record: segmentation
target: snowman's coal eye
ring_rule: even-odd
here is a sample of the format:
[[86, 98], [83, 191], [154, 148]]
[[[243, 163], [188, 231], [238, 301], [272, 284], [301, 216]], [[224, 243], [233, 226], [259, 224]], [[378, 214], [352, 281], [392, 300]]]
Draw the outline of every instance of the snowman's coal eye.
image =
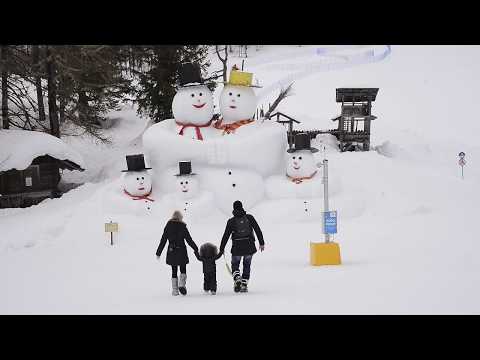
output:
[[137, 182], [139, 180], [138, 176], [137, 178]]
[[299, 160], [302, 160], [302, 157], [300, 155]]
[[235, 182], [233, 185], [232, 183], [232, 187], [235, 187], [236, 186]]
[[232, 96], [233, 95], [231, 91], [229, 94], [229, 96]]
[[291, 158], [294, 160], [297, 158], [294, 156]]
[[142, 180], [144, 180], [144, 177], [141, 177]]
[[188, 181], [186, 181], [185, 184], [188, 184]]
[[192, 92], [191, 97], [193, 98], [195, 96]]
[[182, 185], [183, 185], [183, 182], [179, 183]]
[[228, 173], [230, 176], [232, 174], [230, 170]]
[[200, 91], [199, 96], [202, 96], [202, 93]]
[[237, 97], [240, 97], [240, 94], [237, 94]]

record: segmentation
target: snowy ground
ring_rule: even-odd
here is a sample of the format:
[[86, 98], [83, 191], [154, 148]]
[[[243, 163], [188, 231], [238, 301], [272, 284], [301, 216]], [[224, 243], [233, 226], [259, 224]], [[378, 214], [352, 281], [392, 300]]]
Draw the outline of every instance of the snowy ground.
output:
[[[342, 266], [310, 267], [309, 262], [309, 241], [322, 239], [321, 223], [292, 223], [284, 220], [275, 222], [257, 217], [266, 238], [266, 251], [254, 256], [249, 294], [235, 294], [222, 258], [217, 266], [219, 288], [217, 296], [203, 295], [201, 266], [190, 251], [191, 263], [188, 267], [188, 297], [170, 296], [170, 272], [163, 255], [159, 264], [154, 254], [166, 220], [128, 216], [118, 219], [121, 227], [113, 248], [103, 230], [103, 213], [97, 194], [124, 169], [124, 154], [142, 151], [140, 143], [132, 142], [145, 126], [146, 120], [137, 118], [132, 110], [121, 112], [123, 119], [116, 129], [109, 130], [116, 141], [114, 146], [100, 146], [78, 138], [67, 139], [84, 157], [88, 170], [80, 176], [72, 173], [69, 178], [89, 182], [56, 200], [49, 200], [29, 209], [0, 209], [0, 314], [15, 314], [480, 314], [480, 293], [476, 286], [480, 279], [479, 245], [476, 224], [480, 192], [478, 188], [480, 169], [475, 163], [480, 154], [477, 142], [480, 125], [476, 118], [476, 87], [480, 78], [480, 46], [393, 46], [391, 55], [382, 61], [334, 71], [323, 71], [298, 80], [294, 85], [295, 95], [285, 100], [278, 109], [301, 120], [304, 128], [332, 128], [336, 125], [329, 120], [339, 114], [339, 106], [335, 101], [335, 87], [380, 87], [372, 112], [379, 118], [372, 125], [372, 145], [379, 150], [366, 153], [328, 153], [331, 174], [342, 178], [342, 192], [332, 199], [332, 207], [339, 211], [339, 232], [336, 237], [341, 247]], [[257, 66], [245, 66], [267, 84], [287, 75], [288, 71], [261, 61], [297, 47], [267, 46], [258, 52], [250, 51], [249, 58]], [[191, 234], [198, 244], [208, 241], [219, 244], [227, 217], [209, 223], [189, 225]], [[461, 151], [466, 152], [465, 180], [461, 179], [456, 155]], [[286, 65], [309, 63], [310, 59], [297, 57], [283, 60]], [[362, 48], [351, 47], [352, 53]]]

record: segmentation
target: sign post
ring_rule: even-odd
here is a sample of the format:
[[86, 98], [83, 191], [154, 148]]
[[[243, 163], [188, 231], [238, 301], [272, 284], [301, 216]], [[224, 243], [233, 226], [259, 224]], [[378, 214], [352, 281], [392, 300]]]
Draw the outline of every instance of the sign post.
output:
[[110, 238], [112, 247], [113, 245], [113, 234], [114, 232], [118, 232], [118, 223], [113, 223], [111, 220], [109, 223], [105, 223], [105, 232], [110, 232]]
[[461, 167], [462, 180], [463, 178], [464, 180], [464, 167], [466, 164], [465, 157], [465, 153], [463, 152], [461, 152], [458, 154], [459, 158], [459, 162], [458, 162]]
[[310, 263], [315, 266], [322, 265], [337, 265], [341, 264], [340, 249], [338, 243], [332, 242], [330, 238], [330, 235], [337, 233], [337, 211], [330, 211], [329, 208], [328, 185], [328, 160], [324, 159], [322, 164], [323, 168], [324, 199], [324, 208], [322, 220], [323, 226], [323, 232], [325, 235], [325, 243], [310, 242]]

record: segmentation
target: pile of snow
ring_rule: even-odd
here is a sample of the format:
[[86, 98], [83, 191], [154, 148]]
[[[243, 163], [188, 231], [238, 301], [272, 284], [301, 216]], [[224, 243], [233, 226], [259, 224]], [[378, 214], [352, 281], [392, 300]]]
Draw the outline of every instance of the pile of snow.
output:
[[85, 169], [85, 164], [81, 155], [71, 147], [58, 138], [46, 133], [22, 130], [0, 130], [0, 172], [14, 169], [19, 170], [23, 170], [30, 166], [33, 160], [37, 157], [47, 155], [60, 160], [70, 160]]

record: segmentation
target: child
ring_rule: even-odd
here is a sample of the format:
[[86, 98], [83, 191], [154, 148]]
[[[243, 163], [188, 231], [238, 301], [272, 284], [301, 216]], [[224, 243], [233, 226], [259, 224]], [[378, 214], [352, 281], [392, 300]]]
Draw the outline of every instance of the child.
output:
[[210, 243], [206, 243], [201, 246], [199, 252], [199, 256], [196, 258], [203, 263], [204, 283], [204, 290], [207, 294], [210, 290], [211, 295], [215, 295], [217, 290], [216, 273], [216, 266], [215, 261], [220, 258], [222, 254], [218, 252], [218, 248], [214, 245]]

